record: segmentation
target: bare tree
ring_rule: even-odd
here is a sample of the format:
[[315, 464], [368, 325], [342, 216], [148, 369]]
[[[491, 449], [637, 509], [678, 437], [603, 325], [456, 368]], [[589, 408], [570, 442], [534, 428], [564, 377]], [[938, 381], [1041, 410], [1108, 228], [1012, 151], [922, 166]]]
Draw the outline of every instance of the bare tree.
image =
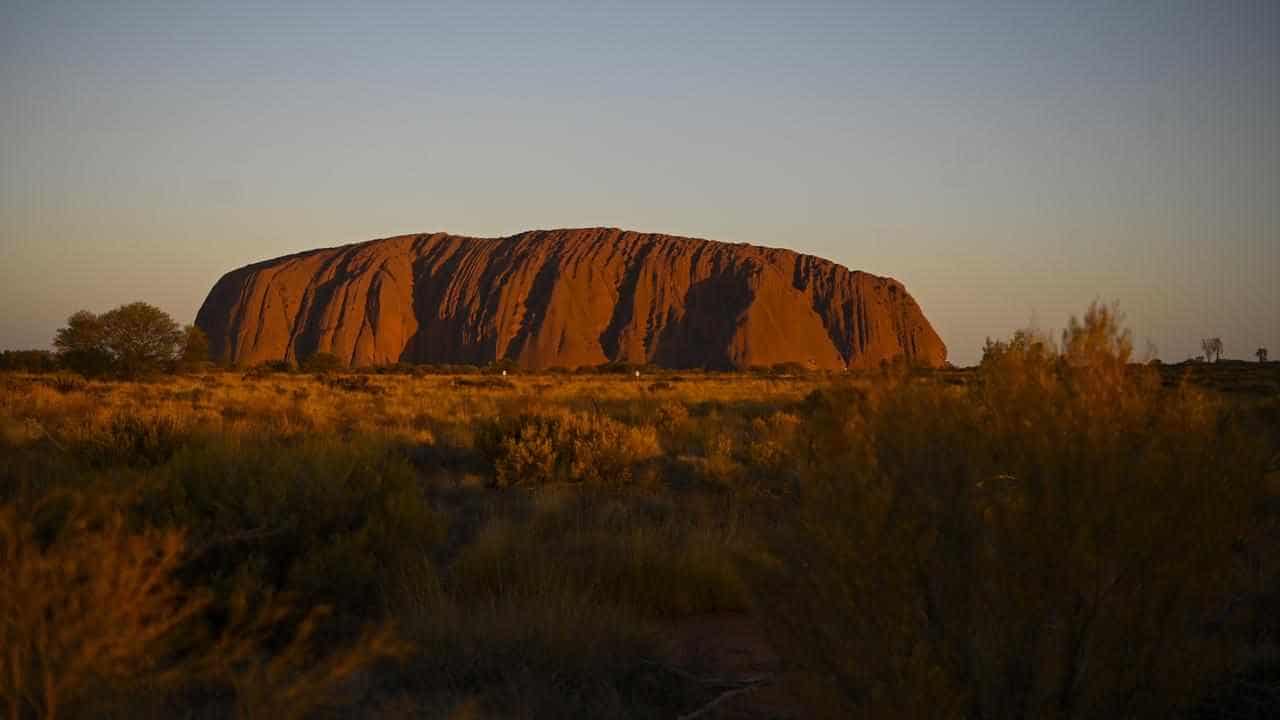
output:
[[1220, 360], [1223, 350], [1223, 344], [1220, 338], [1214, 338], [1202, 339], [1202, 349], [1206, 358], [1213, 362]]
[[1268, 350], [1264, 347], [1260, 347], [1255, 353], [1260, 363], [1266, 363], [1268, 360]]

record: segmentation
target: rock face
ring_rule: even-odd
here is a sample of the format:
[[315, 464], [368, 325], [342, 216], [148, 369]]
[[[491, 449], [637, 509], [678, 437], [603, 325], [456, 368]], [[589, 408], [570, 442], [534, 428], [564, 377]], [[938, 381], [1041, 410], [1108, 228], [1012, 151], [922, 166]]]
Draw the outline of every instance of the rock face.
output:
[[307, 252], [258, 263], [229, 272], [216, 283], [197, 315], [196, 324], [208, 334], [213, 358], [244, 365], [282, 359], [301, 360], [316, 352], [331, 352], [353, 365], [405, 362], [475, 364], [507, 358], [528, 369], [597, 365], [611, 361], [679, 368], [741, 368], [791, 361], [826, 369], [871, 368], [900, 355], [916, 365], [937, 366], [945, 362], [946, 348], [900, 282], [847, 269], [830, 261], [785, 250], [608, 229], [528, 231], [508, 238], [473, 238], [441, 234], [402, 236]]

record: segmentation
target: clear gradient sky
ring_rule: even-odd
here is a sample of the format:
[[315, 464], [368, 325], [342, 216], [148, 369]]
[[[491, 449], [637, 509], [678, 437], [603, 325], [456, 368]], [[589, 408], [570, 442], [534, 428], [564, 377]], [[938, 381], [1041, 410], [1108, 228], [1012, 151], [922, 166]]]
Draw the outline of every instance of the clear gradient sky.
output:
[[1195, 2], [573, 3], [409, 3], [73, 2], [0, 0], [0, 348], [45, 347], [68, 314], [143, 299], [190, 323], [210, 286], [226, 270], [279, 254], [410, 232], [444, 231], [492, 237], [534, 228], [611, 226], [792, 248], [905, 282], [961, 365], [977, 361], [983, 340], [1032, 324], [1051, 332], [1095, 297], [1120, 300], [1142, 349], [1149, 339], [1172, 362], [1198, 353], [1200, 337], [1221, 336], [1228, 356], [1247, 357], [1261, 344], [1280, 357], [1280, 1]]

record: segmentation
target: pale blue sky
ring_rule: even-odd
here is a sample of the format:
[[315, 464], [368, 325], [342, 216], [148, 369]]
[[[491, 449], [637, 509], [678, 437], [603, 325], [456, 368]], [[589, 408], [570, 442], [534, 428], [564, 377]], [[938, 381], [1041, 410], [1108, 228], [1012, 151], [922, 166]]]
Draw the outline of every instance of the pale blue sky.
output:
[[1197, 354], [1200, 337], [1222, 336], [1229, 356], [1248, 357], [1261, 344], [1280, 356], [1280, 2], [863, 3], [84, 3], [0, 2], [0, 348], [43, 347], [68, 314], [144, 298], [189, 323], [212, 283], [227, 269], [285, 253], [410, 232], [444, 231], [489, 237], [527, 229], [604, 225], [793, 248], [904, 281], [961, 364], [975, 362], [983, 340], [1032, 323], [1051, 331], [1095, 297], [1120, 300], [1142, 345], [1150, 339], [1168, 361]]

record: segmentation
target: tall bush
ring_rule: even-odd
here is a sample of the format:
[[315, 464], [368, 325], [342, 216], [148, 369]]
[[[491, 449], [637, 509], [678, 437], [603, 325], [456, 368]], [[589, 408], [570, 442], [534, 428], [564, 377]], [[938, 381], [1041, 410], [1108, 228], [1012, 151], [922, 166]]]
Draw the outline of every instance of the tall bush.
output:
[[1188, 708], [1231, 666], [1233, 588], [1238, 586], [1239, 547], [1252, 541], [1254, 511], [1261, 506], [1264, 457], [1258, 444], [1223, 420], [1221, 404], [1187, 386], [1164, 391], [1156, 377], [1125, 364], [1128, 345], [1110, 313], [1094, 309], [1065, 336], [1063, 357], [1025, 335], [988, 351], [978, 384], [955, 393], [908, 381], [842, 398], [814, 397], [806, 406], [799, 507], [794, 520], [774, 534], [783, 566], [772, 600], [780, 624], [779, 640], [820, 678], [812, 700], [831, 717], [1165, 717]]

